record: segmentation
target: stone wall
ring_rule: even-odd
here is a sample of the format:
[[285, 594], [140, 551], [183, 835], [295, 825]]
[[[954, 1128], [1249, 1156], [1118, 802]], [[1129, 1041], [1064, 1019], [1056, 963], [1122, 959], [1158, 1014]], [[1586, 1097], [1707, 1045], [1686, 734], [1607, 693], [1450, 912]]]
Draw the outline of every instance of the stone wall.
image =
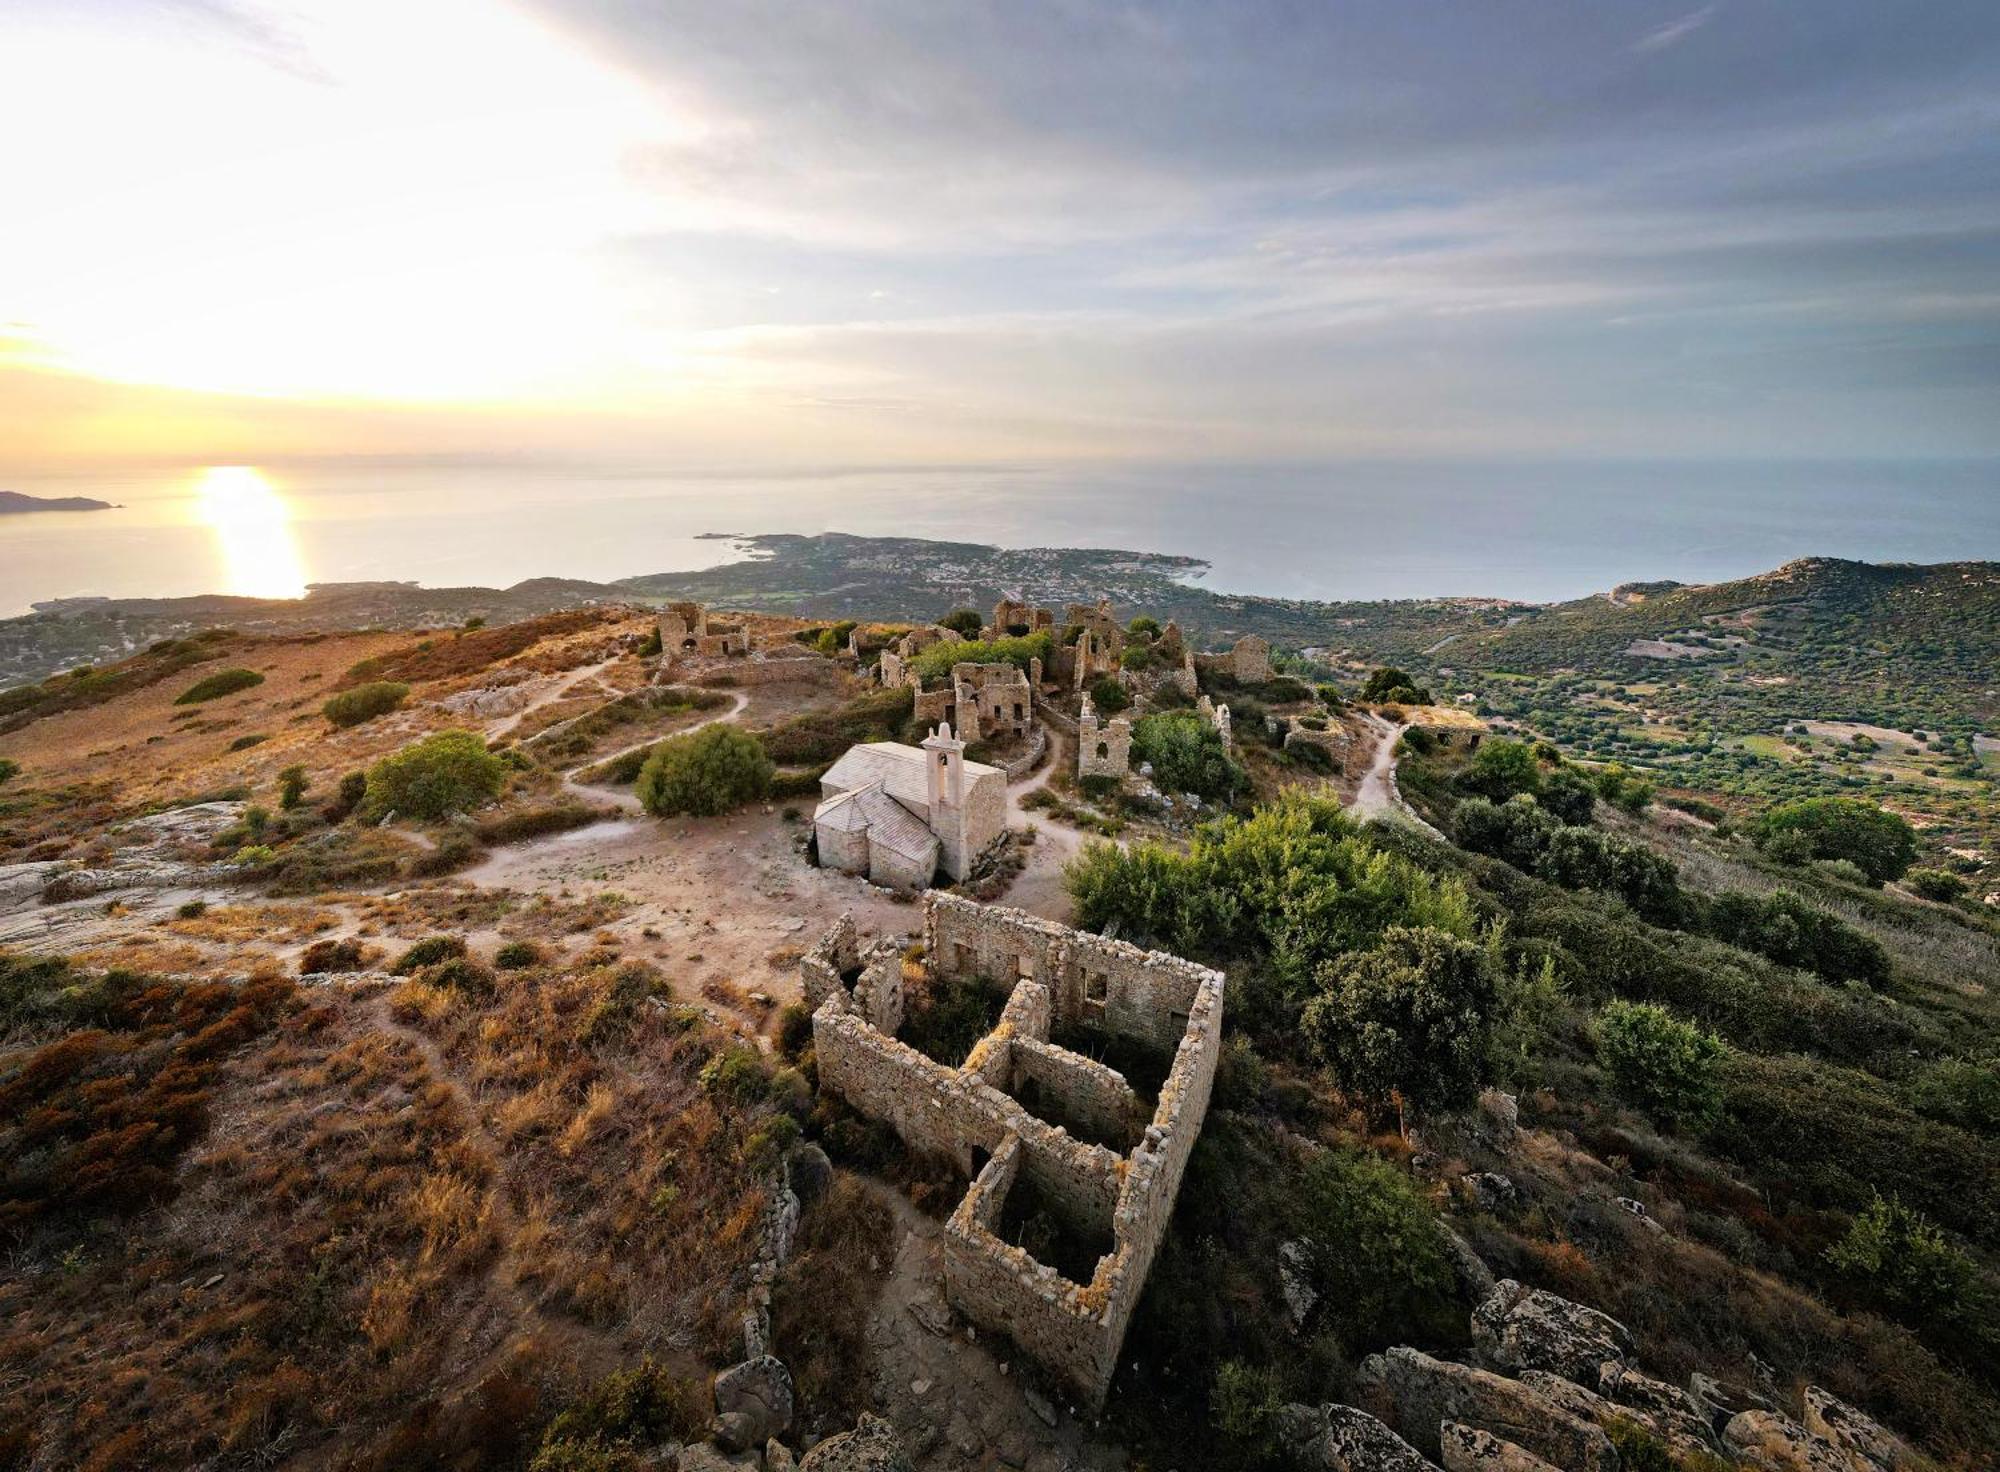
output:
[[859, 972], [862, 964], [855, 924], [851, 914], [842, 914], [801, 958], [799, 962], [802, 986], [807, 1006], [815, 1010], [831, 996], [846, 993], [848, 976]]
[[1269, 642], [1259, 635], [1247, 634], [1240, 637], [1228, 652], [1194, 656], [1198, 668], [1219, 671], [1243, 685], [1260, 685], [1268, 682], [1274, 677]]
[[1130, 720], [1122, 715], [1101, 724], [1091, 696], [1085, 694], [1077, 727], [1077, 770], [1079, 778], [1104, 777], [1123, 782], [1129, 770], [1132, 727]]
[[[862, 980], [850, 994], [844, 980], [855, 954], [850, 927], [839, 926], [802, 958], [808, 995], [823, 995], [813, 1019], [821, 1087], [886, 1122], [915, 1150], [952, 1159], [974, 1179], [947, 1227], [944, 1260], [948, 1297], [968, 1318], [1008, 1335], [1095, 1406], [1102, 1406], [1129, 1321], [1162, 1238], [1207, 1105], [1220, 1048], [1223, 977], [1182, 959], [1082, 933], [1020, 911], [985, 906], [934, 891], [925, 900], [925, 942], [931, 975], [944, 979], [976, 975], [1015, 983], [998, 1023], [956, 1069], [928, 1059], [868, 1020], [900, 1020], [900, 989], [887, 1006], [888, 978], [873, 950]], [[1055, 1018], [1143, 1039], [1172, 1052], [1173, 1061], [1150, 1121], [1128, 1156], [1078, 1138], [1031, 1112], [1015, 1094], [1033, 1089], [1057, 1106], [1048, 1110], [1097, 1135], [1129, 1140], [1144, 1108], [1121, 1074], [1046, 1041]], [[1110, 1242], [1087, 1285], [1074, 1283], [998, 1234], [1009, 1192], [1025, 1184], [1054, 1215]]]

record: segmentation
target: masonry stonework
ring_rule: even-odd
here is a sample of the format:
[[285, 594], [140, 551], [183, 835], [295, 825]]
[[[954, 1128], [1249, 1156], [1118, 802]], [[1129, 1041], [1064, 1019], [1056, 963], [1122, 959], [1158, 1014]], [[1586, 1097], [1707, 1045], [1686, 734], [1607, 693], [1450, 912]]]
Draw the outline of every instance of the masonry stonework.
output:
[[[953, 1159], [972, 1182], [946, 1227], [943, 1257], [947, 1296], [971, 1320], [1010, 1338], [1100, 1408], [1207, 1108], [1221, 1041], [1223, 977], [1183, 959], [1076, 931], [1031, 915], [931, 891], [924, 899], [924, 961], [933, 980], [978, 975], [1015, 983], [997, 1025], [956, 1068], [938, 1063], [893, 1037], [902, 1015], [902, 957], [883, 943], [863, 955], [850, 920], [843, 918], [800, 960], [822, 1088], [891, 1125], [911, 1148]], [[1026, 1190], [1081, 1240], [1105, 1246], [1087, 1282], [1077, 1283], [1004, 1237], [1009, 1194]], [[1149, 1105], [1118, 1072], [1048, 1041], [1055, 1026], [1139, 1038], [1172, 1058], [1158, 1097]]]

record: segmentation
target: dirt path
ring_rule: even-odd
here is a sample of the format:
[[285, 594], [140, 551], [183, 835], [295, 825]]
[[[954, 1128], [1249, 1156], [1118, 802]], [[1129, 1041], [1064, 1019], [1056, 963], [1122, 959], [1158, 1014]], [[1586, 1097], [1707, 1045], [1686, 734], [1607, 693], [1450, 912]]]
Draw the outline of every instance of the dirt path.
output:
[[[599, 676], [625, 656], [616, 654], [597, 663], [572, 671], [520, 710], [489, 725], [485, 737], [490, 744], [512, 733], [529, 715], [568, 696], [574, 689], [585, 681]], [[555, 729], [569, 722], [561, 722]]]
[[1406, 728], [1370, 714], [1365, 719], [1366, 728], [1377, 735], [1377, 743], [1369, 765], [1348, 808], [1349, 812], [1363, 822], [1378, 818], [1412, 824], [1432, 836], [1442, 839], [1443, 835], [1409, 808], [1400, 793], [1396, 780], [1396, 748]]
[[666, 735], [649, 737], [607, 754], [592, 756], [561, 773], [563, 789], [572, 795], [594, 802], [608, 802], [631, 814], [642, 811], [642, 804], [633, 792], [587, 786], [577, 781], [578, 774], [590, 768], [607, 764], [629, 754], [646, 749], [672, 737], [686, 735], [710, 725], [738, 720], [749, 703], [749, 696], [743, 691], [734, 691], [729, 711], [715, 714]]
[[1060, 756], [1060, 746], [1052, 739], [1049, 757], [1033, 776], [1007, 789], [1006, 825], [1025, 828], [1034, 834], [1034, 843], [1027, 849], [1027, 862], [1001, 902], [1056, 920], [1067, 921], [1072, 906], [1062, 880], [1062, 869], [1082, 848], [1084, 839], [1077, 831], [1063, 826], [1022, 805], [1023, 797], [1046, 786], [1054, 776]]

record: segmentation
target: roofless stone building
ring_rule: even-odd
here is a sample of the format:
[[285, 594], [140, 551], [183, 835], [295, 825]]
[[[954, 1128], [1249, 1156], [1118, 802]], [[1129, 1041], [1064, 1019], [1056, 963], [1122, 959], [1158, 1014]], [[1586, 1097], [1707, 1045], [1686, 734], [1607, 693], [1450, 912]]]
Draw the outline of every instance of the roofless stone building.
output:
[[[799, 963], [813, 1024], [820, 1087], [886, 1123], [913, 1149], [954, 1159], [972, 1183], [944, 1230], [946, 1296], [957, 1310], [982, 1327], [1005, 1334], [1095, 1408], [1101, 1407], [1208, 1105], [1221, 1042], [1223, 976], [1182, 959], [1079, 931], [1018, 911], [930, 891], [925, 897], [923, 963], [931, 980], [981, 977], [1014, 983], [997, 1025], [957, 1065], [942, 1064], [898, 1039], [906, 1009], [904, 957], [897, 941], [879, 941], [863, 952], [850, 917], [839, 921]], [[1149, 1102], [1121, 1072], [1051, 1041], [1113, 1039], [1165, 1063], [1157, 1098]], [[1059, 1226], [1059, 1244], [1034, 1229], [1051, 1220]]]

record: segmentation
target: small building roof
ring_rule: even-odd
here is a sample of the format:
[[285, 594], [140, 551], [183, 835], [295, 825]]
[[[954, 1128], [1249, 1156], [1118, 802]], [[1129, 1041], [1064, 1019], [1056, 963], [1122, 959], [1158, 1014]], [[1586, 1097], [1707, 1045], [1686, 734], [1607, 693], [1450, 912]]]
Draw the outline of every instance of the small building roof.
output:
[[[896, 742], [861, 743], [847, 750], [821, 778], [823, 792], [840, 793], [877, 783], [889, 795], [918, 815], [929, 815], [928, 754], [918, 747]], [[963, 764], [967, 788], [989, 776], [1004, 784], [1004, 774], [995, 766], [967, 760]]]
[[919, 861], [935, 855], [939, 842], [928, 826], [902, 804], [884, 792], [879, 781], [826, 798], [815, 811], [815, 824], [843, 832], [865, 831], [871, 844], [878, 844], [899, 855]]

